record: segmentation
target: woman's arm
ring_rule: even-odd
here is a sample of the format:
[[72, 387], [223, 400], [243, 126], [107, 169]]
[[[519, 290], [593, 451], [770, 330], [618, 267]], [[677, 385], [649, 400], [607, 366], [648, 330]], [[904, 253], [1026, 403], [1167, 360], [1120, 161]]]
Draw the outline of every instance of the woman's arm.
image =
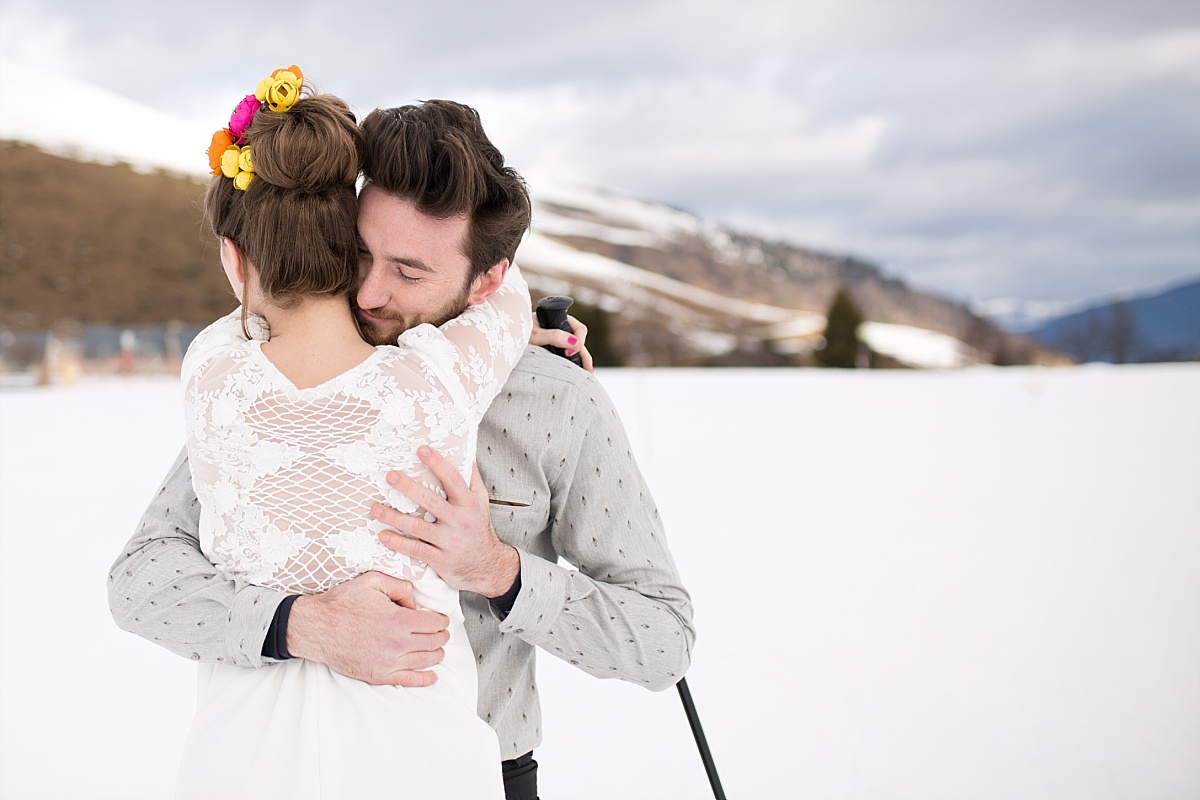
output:
[[518, 267], [514, 264], [509, 266], [500, 287], [484, 301], [466, 308], [463, 313], [435, 328], [429, 325], [416, 326], [398, 336], [398, 344], [409, 349], [426, 375], [436, 376], [450, 393], [461, 410], [477, 423], [511, 373], [529, 341], [532, 325], [532, 310], [527, 285]]

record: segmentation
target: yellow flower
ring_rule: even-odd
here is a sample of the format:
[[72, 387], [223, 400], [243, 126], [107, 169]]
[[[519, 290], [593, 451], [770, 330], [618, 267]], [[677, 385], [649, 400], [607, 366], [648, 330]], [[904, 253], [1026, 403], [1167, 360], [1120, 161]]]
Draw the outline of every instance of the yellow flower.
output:
[[235, 188], [243, 190], [247, 187], [254, 176], [251, 154], [249, 146], [239, 147], [231, 144], [221, 155], [220, 162], [221, 172], [225, 177], [233, 179]]
[[228, 178], [234, 178], [237, 174], [239, 170], [238, 162], [239, 162], [241, 148], [234, 145], [230, 145], [222, 153], [220, 159], [220, 166], [223, 175]]
[[274, 78], [269, 76], [258, 82], [255, 89], [254, 96], [261, 102], [266, 102], [267, 93], [274, 82]]
[[267, 101], [269, 109], [279, 112], [287, 112], [299, 97], [300, 81], [283, 78], [276, 80], [267, 93]]
[[266, 103], [272, 111], [285, 112], [291, 108], [298, 98], [303, 81], [303, 75], [299, 68], [294, 65], [287, 69], [276, 69], [271, 76], [260, 81], [257, 85], [255, 91], [255, 97], [259, 100]]

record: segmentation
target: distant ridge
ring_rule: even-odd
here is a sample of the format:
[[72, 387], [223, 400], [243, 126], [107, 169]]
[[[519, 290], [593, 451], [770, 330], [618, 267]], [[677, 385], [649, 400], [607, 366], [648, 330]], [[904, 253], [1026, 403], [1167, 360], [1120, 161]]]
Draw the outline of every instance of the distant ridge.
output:
[[1099, 304], [1046, 321], [1032, 330], [1029, 335], [1038, 341], [1068, 353], [1080, 361], [1097, 361], [1124, 363], [1200, 360], [1200, 278], [1155, 294]]

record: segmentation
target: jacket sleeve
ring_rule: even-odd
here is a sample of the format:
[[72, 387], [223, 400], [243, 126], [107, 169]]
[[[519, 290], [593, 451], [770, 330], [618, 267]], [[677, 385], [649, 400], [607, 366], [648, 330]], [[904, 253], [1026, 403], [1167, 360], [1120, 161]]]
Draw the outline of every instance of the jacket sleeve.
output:
[[109, 608], [118, 626], [192, 660], [257, 667], [269, 662], [260, 653], [275, 610], [288, 594], [231, 580], [217, 570], [201, 551], [198, 537], [200, 506], [193, 490], [185, 449], [175, 461], [142, 518], [134, 534], [111, 567], [108, 583]]
[[658, 691], [676, 684], [688, 668], [695, 635], [692, 606], [670, 553], [657, 508], [634, 459], [628, 439], [610, 399], [593, 377], [581, 383], [574, 411], [577, 434], [562, 457], [561, 470], [553, 479], [551, 513], [552, 535], [556, 552], [577, 568], [573, 569], [520, 550], [522, 588], [512, 609], [500, 625], [502, 631], [516, 635], [596, 677], [624, 679]]

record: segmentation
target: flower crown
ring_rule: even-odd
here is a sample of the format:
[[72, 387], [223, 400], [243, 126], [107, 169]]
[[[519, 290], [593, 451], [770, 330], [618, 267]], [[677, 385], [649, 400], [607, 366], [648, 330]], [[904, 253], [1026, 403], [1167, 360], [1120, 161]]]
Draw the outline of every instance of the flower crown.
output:
[[293, 65], [285, 69], [277, 69], [257, 84], [254, 94], [245, 96], [234, 109], [227, 127], [215, 132], [207, 151], [212, 175], [222, 174], [233, 180], [235, 189], [245, 190], [255, 175], [249, 146], [245, 144], [245, 134], [257, 113], [264, 108], [281, 113], [288, 111], [298, 98], [303, 81], [303, 74], [299, 67]]

